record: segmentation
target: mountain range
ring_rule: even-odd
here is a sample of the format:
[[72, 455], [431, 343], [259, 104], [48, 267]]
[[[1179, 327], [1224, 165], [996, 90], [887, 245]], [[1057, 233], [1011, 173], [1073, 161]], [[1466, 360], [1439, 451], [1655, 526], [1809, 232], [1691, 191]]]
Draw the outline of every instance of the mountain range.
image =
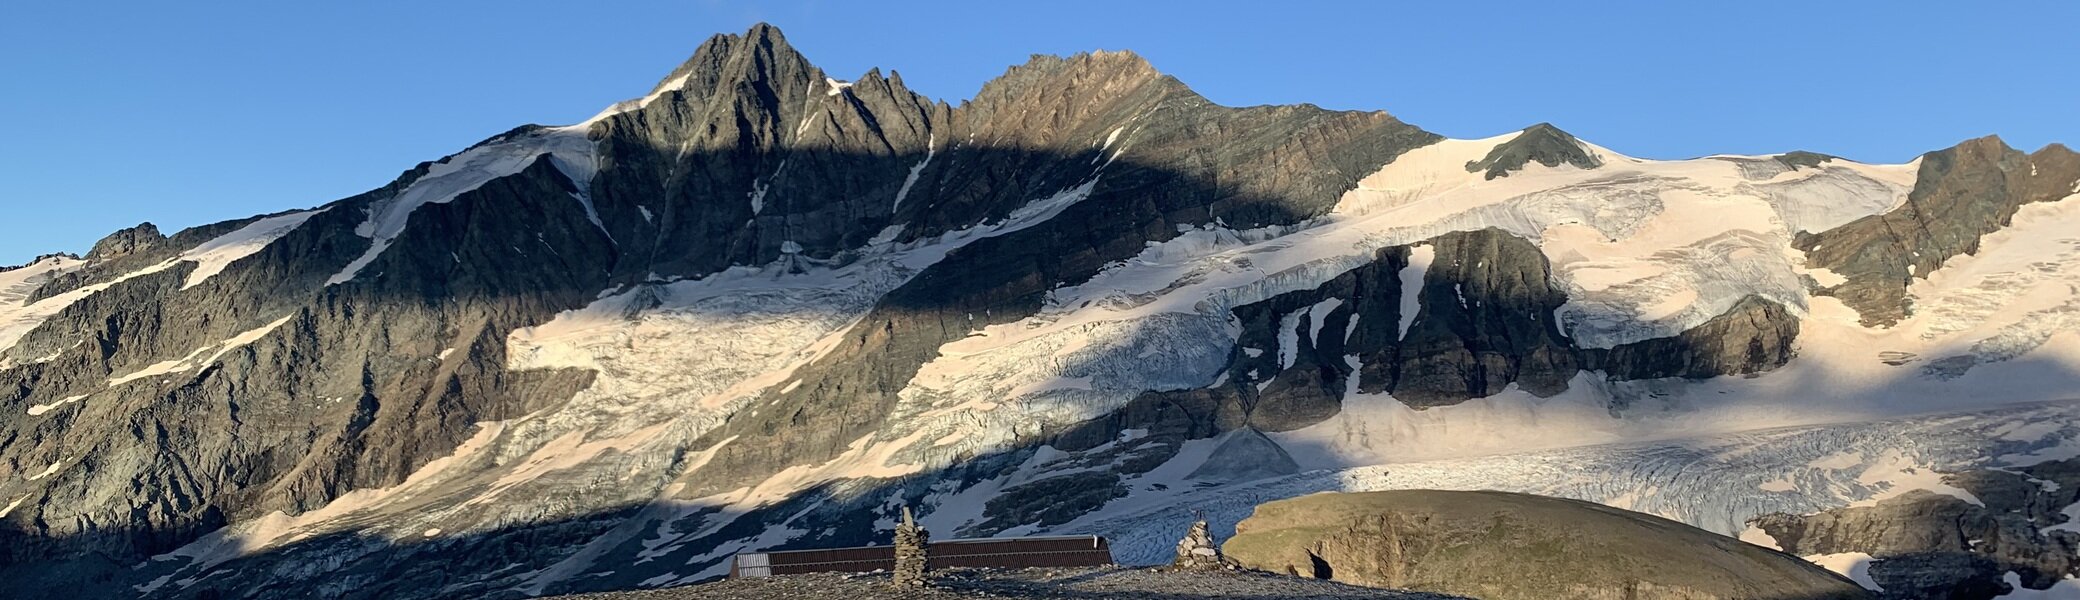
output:
[[[2080, 379], [2080, 155], [2059, 144], [2025, 153], [1989, 136], [1888, 166], [1805, 152], [1647, 161], [1592, 144], [1547, 123], [1484, 139], [1446, 139], [1382, 112], [1215, 105], [1130, 52], [1032, 57], [957, 105], [914, 94], [894, 71], [836, 80], [765, 25], [711, 38], [646, 94], [574, 125], [515, 127], [350, 199], [164, 234], [149, 223], [111, 234], [82, 256], [54, 255], [0, 272], [0, 578], [22, 592], [107, 597], [513, 597], [684, 584], [721, 576], [735, 551], [883, 542], [906, 505], [940, 538], [1186, 526], [1193, 503], [1275, 481], [1324, 481], [1369, 468], [1849, 423], [2073, 399]], [[1940, 483], [1924, 475], [2019, 453], [2053, 461], [2080, 457], [2080, 413], [2034, 407], [2031, 431], [1974, 429], [1984, 448], [1921, 464], [1911, 435], [1806, 469], [1849, 472], [1860, 485], [1711, 512], [1651, 511], [1733, 536], [1747, 518], [1790, 507], [1807, 514]], [[1660, 485], [1584, 499], [1644, 506]], [[1538, 488], [1516, 478], [1477, 485]]]

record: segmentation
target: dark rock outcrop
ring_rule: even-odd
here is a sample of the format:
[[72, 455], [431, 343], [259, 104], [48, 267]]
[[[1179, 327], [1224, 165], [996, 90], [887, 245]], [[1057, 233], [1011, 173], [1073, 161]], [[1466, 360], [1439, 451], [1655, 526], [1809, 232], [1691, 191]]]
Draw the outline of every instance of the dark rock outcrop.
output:
[[1555, 167], [1565, 164], [1584, 169], [1595, 169], [1603, 163], [1573, 136], [1547, 123], [1539, 123], [1523, 130], [1518, 137], [1493, 149], [1481, 160], [1469, 162], [1466, 167], [1468, 172], [1484, 173], [1484, 178], [1492, 180], [1521, 170], [1529, 163], [1535, 161], [1547, 167]]
[[2002, 578], [2010, 571], [2019, 575], [2024, 587], [2041, 590], [2071, 576], [2080, 576], [2080, 532], [2045, 528], [2068, 521], [2062, 510], [2080, 499], [2080, 459], [2049, 462], [2013, 471], [1991, 469], [1946, 475], [1945, 481], [1972, 494], [1977, 504], [1954, 496], [1915, 490], [1868, 506], [1839, 508], [1811, 515], [1769, 514], [1753, 519], [1750, 524], [1769, 534], [1783, 550], [1798, 555], [1864, 553], [1876, 559], [1868, 572], [1889, 598], [1956, 598], [1962, 600], [1991, 598], [2012, 591]]
[[2010, 148], [1998, 138], [1989, 136], [1923, 155], [1917, 181], [1905, 204], [1887, 213], [1866, 217], [1818, 234], [1800, 233], [1793, 245], [1806, 253], [1809, 266], [1829, 269], [1847, 280], [1816, 293], [1835, 296], [1858, 311], [1865, 326], [1890, 326], [1913, 312], [1906, 290], [1914, 278], [1924, 278], [1954, 256], [1977, 253], [1981, 237], [2007, 226], [2021, 205], [2061, 199], [2074, 193], [2080, 178], [2080, 155], [2055, 143], [2029, 155]]
[[[1794, 355], [1799, 319], [1778, 303], [1758, 297], [1744, 298], [1726, 312], [1673, 337], [1644, 340], [1608, 348], [1582, 348], [1562, 333], [1552, 315], [1568, 298], [1553, 282], [1547, 258], [1530, 242], [1496, 229], [1446, 234], [1420, 244], [1383, 248], [1372, 261], [1312, 289], [1291, 292], [1233, 310], [1242, 328], [1223, 383], [1204, 389], [1153, 393], [1128, 406], [1122, 427], [1140, 427], [1132, 419], [1168, 419], [1187, 414], [1198, 437], [1245, 426], [1268, 431], [1289, 431], [1317, 423], [1338, 413], [1353, 376], [1359, 393], [1385, 393], [1418, 410], [1492, 395], [1512, 386], [1545, 397], [1567, 390], [1568, 382], [1583, 370], [1600, 371], [1610, 379], [1703, 378], [1764, 372], [1786, 364]], [[1418, 245], [1433, 252], [1415, 299], [1416, 315], [1404, 315], [1402, 275]]]
[[1793, 169], [1818, 167], [1838, 158], [1830, 155], [1806, 151], [1794, 151], [1771, 157], [1776, 161]]
[[1582, 351], [1585, 368], [1604, 371], [1616, 379], [1648, 379], [1674, 377], [1700, 379], [1726, 375], [1747, 375], [1767, 371], [1788, 363], [1795, 354], [1795, 342], [1800, 330], [1799, 319], [1780, 304], [1757, 296], [1747, 296], [1720, 315], [1672, 337], [1651, 339], [1621, 345], [1605, 350], [1592, 349]]
[[96, 242], [86, 256], [87, 260], [107, 260], [150, 251], [157, 246], [167, 241], [154, 224], [147, 222], [136, 226], [118, 231]]

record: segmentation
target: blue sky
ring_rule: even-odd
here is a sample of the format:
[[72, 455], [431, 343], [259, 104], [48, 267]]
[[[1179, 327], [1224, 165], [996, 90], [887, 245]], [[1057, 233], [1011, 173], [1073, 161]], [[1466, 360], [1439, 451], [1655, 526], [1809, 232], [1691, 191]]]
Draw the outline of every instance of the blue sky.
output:
[[1131, 48], [1216, 102], [1231, 105], [1307, 102], [1338, 109], [1380, 110], [1454, 138], [1488, 136], [1545, 120], [1619, 152], [1654, 158], [1809, 149], [1871, 162], [1897, 162], [1991, 132], [2028, 151], [2053, 141], [2080, 143], [2080, 2], [1486, 2], [1018, 2], [388, 2], [70, 2], [10, 0], [0, 7], [0, 179], [0, 266], [56, 250], [80, 252], [108, 231], [149, 220], [166, 230], [331, 201], [381, 185], [418, 161], [434, 159], [522, 123], [573, 123], [618, 100], [640, 95], [714, 32], [740, 32], [756, 21], [773, 22], [814, 62], [843, 79], [875, 66], [897, 70], [920, 92], [955, 102], [1030, 54]]

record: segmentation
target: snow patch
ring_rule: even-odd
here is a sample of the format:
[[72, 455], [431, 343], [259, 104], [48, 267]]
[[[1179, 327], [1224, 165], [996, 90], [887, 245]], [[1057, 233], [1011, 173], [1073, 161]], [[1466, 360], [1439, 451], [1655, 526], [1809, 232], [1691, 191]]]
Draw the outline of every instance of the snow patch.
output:
[[27, 409], [27, 414], [31, 416], [40, 416], [65, 405], [85, 399], [88, 395], [74, 395], [63, 398], [51, 403], [34, 405]]
[[2043, 527], [2040, 531], [2047, 533], [2054, 531], [2068, 531], [2080, 533], [2080, 502], [2077, 502], [2062, 509], [2061, 513], [2067, 519], [2063, 522]]
[[747, 193], [753, 215], [762, 213], [764, 205], [764, 199], [769, 188], [768, 183], [761, 181], [753, 181], [753, 190]]
[[1804, 556], [1803, 559], [1848, 578], [1867, 590], [1881, 592], [1885, 591], [1870, 577], [1869, 568], [1874, 559], [1867, 553], [1840, 553]]
[[1310, 323], [1310, 330], [1307, 339], [1318, 349], [1320, 345], [1320, 332], [1330, 314], [1344, 303], [1340, 298], [1327, 298], [1310, 307], [1307, 312]]
[[1397, 331], [1397, 340], [1405, 340], [1410, 327], [1416, 319], [1421, 310], [1420, 295], [1428, 269], [1435, 259], [1435, 247], [1428, 244], [1423, 244], [1412, 247], [1408, 265], [1398, 272], [1401, 289], [1401, 298], [1399, 306], [1400, 319]]
[[1995, 597], [2022, 600], [2080, 600], [2080, 580], [2069, 577], [2057, 581], [2049, 588], [2042, 590], [2036, 590], [2023, 587], [2023, 582], [2018, 573], [2010, 571], [2003, 574], [2003, 581], [2012, 588], [2011, 592]]
[[1772, 536], [1758, 527], [1750, 525], [1736, 537], [1741, 541], [1775, 550], [1782, 551], [1778, 541]]
[[1281, 371], [1290, 368], [1296, 363], [1299, 346], [1299, 335], [1298, 331], [1300, 318], [1308, 313], [1309, 309], [1297, 309], [1286, 314], [1280, 319], [1278, 332], [1279, 348], [1278, 360]]
[[56, 473], [63, 465], [63, 460], [54, 462], [38, 473], [25, 477], [26, 481], [36, 481], [44, 478]]
[[911, 167], [907, 174], [904, 182], [897, 192], [891, 210], [892, 214], [898, 210], [919, 179], [924, 169], [929, 165], [936, 153], [936, 144], [935, 137], [929, 137], [928, 142], [928, 152], [926, 157], [917, 164]]
[[[197, 348], [187, 355], [181, 358], [162, 361], [128, 374], [109, 378], [107, 384], [110, 388], [133, 381], [194, 370], [213, 364], [232, 351], [258, 341], [293, 318], [292, 314], [214, 344]], [[203, 353], [216, 350], [206, 358], [197, 360]]]
[[175, 260], [198, 263], [181, 289], [189, 289], [222, 272], [229, 264], [258, 252], [273, 242], [287, 235], [312, 217], [329, 209], [321, 208], [259, 219], [231, 233], [210, 240], [179, 255]]

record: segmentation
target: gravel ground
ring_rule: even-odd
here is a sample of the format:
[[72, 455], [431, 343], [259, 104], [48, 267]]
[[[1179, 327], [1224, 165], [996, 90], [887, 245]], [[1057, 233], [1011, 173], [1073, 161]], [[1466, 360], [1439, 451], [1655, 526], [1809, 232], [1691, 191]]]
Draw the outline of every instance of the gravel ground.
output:
[[1423, 593], [1363, 588], [1319, 580], [1246, 572], [1172, 572], [1143, 568], [1103, 567], [1099, 568], [1049, 568], [934, 571], [934, 586], [928, 589], [899, 591], [889, 588], [887, 574], [817, 574], [730, 580], [678, 588], [600, 593], [561, 597], [570, 600], [933, 600], [961, 598], [1045, 599], [1242, 600], [1289, 600], [1312, 599], [1335, 600], [1447, 600], [1454, 597]]

